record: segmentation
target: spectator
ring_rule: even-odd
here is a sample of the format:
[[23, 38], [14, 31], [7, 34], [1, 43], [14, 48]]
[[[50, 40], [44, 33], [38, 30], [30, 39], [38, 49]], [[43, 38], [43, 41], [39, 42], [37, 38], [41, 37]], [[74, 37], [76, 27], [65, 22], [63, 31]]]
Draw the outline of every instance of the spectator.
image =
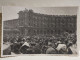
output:
[[52, 44], [49, 44], [48, 47], [47, 51], [46, 49], [46, 54], [56, 54], [57, 52], [52, 46]]

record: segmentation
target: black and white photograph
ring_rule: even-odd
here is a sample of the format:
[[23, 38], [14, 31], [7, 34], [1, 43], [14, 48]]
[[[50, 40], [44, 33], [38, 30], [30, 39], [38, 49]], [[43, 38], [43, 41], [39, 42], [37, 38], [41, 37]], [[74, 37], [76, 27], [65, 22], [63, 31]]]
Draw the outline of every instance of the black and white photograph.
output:
[[2, 50], [1, 52], [3, 56], [6, 55], [12, 56], [13, 55], [21, 55], [28, 54], [26, 55], [30, 54], [28, 55], [37, 54], [46, 54], [44, 55], [48, 54], [50, 55], [55, 54], [59, 55], [60, 54], [67, 54], [69, 55], [78, 54], [77, 47], [77, 9], [79, 8], [75, 7], [8, 7], [4, 6], [2, 10], [2, 36], [3, 34], [2, 39]]

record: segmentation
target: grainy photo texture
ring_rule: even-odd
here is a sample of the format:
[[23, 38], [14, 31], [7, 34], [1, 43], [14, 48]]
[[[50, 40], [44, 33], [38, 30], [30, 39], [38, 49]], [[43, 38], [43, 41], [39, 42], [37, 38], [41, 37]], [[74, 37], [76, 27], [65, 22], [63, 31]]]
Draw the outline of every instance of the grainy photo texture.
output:
[[76, 34], [77, 30], [77, 7], [38, 7], [32, 8], [34, 7], [30, 8], [16, 7], [3, 7], [3, 12], [2, 10], [3, 14], [2, 18], [3, 26], [3, 34], [2, 39], [3, 37], [2, 42], [3, 40], [2, 45], [2, 55], [14, 55], [21, 54], [19, 55], [24, 54], [77, 54], [77, 32]]

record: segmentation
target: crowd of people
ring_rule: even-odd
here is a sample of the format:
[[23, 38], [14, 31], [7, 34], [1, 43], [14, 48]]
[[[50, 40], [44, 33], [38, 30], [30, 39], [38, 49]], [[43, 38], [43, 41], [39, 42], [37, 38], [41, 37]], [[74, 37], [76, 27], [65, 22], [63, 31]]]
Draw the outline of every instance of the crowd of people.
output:
[[[41, 36], [43, 35], [39, 36], [41, 35], [28, 36], [24, 37], [20, 36], [15, 37], [10, 39], [8, 42], [10, 42], [10, 51], [9, 49], [10, 53], [8, 54], [13, 54], [11, 53], [18, 54], [77, 54], [77, 43], [76, 34], [75, 33], [71, 33], [65, 32], [61, 34], [58, 34], [50, 36], [43, 36], [45, 35]], [[5, 50], [3, 52], [4, 55], [6, 55]], [[6, 43], [5, 41], [4, 44]]]

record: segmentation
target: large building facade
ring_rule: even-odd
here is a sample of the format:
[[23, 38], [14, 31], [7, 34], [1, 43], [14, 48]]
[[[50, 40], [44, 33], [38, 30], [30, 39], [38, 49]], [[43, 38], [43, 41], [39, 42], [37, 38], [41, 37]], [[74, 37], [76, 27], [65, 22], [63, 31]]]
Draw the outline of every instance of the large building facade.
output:
[[5, 34], [9, 33], [10, 31], [11, 34], [15, 34], [14, 33], [11, 33], [12, 32], [16, 32], [15, 33], [16, 34], [27, 36], [40, 35], [48, 35], [61, 34], [63, 32], [75, 33], [77, 28], [76, 27], [77, 19], [77, 15], [50, 15], [44, 14], [36, 13], [32, 10], [28, 10], [26, 9], [23, 11], [19, 11], [18, 15], [19, 15], [18, 19], [16, 19], [4, 21], [4, 34], [7, 33]]

